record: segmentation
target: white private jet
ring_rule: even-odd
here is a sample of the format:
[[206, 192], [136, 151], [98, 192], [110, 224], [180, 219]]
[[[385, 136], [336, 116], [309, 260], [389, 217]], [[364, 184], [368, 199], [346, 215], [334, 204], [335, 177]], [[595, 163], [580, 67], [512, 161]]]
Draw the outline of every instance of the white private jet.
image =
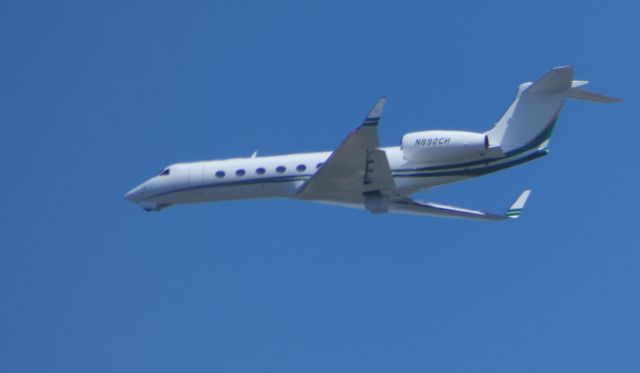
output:
[[377, 128], [386, 98], [380, 98], [361, 125], [348, 135], [335, 151], [292, 154], [275, 156], [240, 158], [173, 164], [127, 193], [124, 197], [149, 211], [157, 211], [171, 205], [250, 198], [282, 197], [361, 208], [374, 213], [388, 212], [494, 221], [518, 217], [530, 193], [526, 189], [504, 214], [496, 214], [412, 199], [410, 195], [420, 190], [483, 175], [527, 162], [546, 155], [550, 137], [566, 98], [608, 103], [619, 99], [587, 91], [580, 88], [589, 82], [573, 80], [573, 67], [556, 67], [536, 81], [520, 84], [514, 101], [491, 129], [483, 133], [461, 131], [435, 130], [409, 133], [403, 136], [401, 146], [379, 147]]

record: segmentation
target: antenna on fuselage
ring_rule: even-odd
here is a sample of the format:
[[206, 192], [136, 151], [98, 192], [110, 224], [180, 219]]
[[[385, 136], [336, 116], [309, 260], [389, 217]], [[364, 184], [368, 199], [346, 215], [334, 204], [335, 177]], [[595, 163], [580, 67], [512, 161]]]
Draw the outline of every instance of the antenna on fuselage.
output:
[[250, 158], [256, 158], [256, 157], [258, 153], [258, 152], [256, 149], [251, 156]]

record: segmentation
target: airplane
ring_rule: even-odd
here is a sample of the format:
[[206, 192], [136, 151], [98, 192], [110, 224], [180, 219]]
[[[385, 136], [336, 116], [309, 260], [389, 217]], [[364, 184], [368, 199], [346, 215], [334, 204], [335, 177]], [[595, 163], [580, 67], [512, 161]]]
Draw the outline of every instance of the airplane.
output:
[[622, 101], [620, 99], [584, 90], [587, 81], [573, 80], [573, 68], [569, 66], [553, 68], [536, 81], [521, 84], [512, 103], [492, 128], [483, 133], [446, 130], [432, 130], [407, 133], [402, 138], [400, 146], [380, 147], [377, 130], [386, 98], [380, 98], [359, 127], [352, 131], [334, 151], [315, 152], [270, 156], [258, 156], [255, 152], [251, 157], [172, 164], [153, 177], [126, 193], [125, 198], [148, 211], [158, 211], [173, 205], [254, 198], [281, 197], [365, 209], [372, 213], [397, 213], [492, 221], [510, 219], [519, 217], [531, 190], [524, 190], [504, 213], [499, 214], [417, 200], [409, 197], [420, 190], [484, 175], [528, 162], [547, 155], [550, 138], [566, 98], [605, 103]]

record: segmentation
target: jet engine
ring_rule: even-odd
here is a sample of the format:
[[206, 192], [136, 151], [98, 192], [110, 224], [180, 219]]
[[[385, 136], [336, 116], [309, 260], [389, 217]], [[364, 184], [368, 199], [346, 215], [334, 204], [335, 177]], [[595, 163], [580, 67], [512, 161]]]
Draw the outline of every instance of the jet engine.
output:
[[403, 136], [402, 141], [402, 149], [404, 158], [409, 162], [433, 164], [454, 161], [463, 161], [480, 159], [486, 155], [489, 150], [489, 143], [488, 138], [485, 134], [461, 131], [454, 131], [436, 130], [434, 131], [424, 131], [408, 133]]

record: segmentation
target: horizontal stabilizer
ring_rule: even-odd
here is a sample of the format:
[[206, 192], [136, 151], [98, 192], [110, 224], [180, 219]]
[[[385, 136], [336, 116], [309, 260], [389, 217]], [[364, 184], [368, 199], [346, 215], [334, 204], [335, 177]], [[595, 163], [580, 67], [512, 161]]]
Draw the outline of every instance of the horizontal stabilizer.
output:
[[572, 86], [568, 91], [566, 97], [570, 98], [588, 101], [604, 103], [608, 103], [619, 102], [623, 101], [622, 99], [601, 94], [582, 89], [581, 87], [589, 83], [586, 81], [575, 81], [574, 79]]

